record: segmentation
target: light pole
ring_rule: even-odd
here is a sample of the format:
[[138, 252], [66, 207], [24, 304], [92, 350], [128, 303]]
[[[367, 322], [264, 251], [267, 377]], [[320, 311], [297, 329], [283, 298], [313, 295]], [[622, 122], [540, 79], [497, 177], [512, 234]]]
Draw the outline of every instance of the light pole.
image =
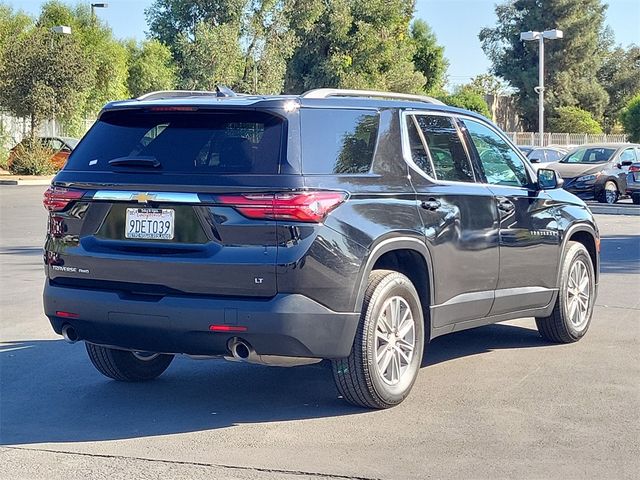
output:
[[98, 8], [108, 8], [108, 3], [92, 3], [90, 4], [91, 8], [91, 13], [92, 19], [95, 18], [95, 9]]
[[539, 128], [539, 140], [540, 146], [544, 146], [544, 141], [543, 137], [544, 131], [544, 51], [544, 39], [554, 40], [563, 38], [563, 30], [553, 29], [540, 32], [534, 31], [520, 32], [520, 40], [525, 41], [533, 41], [538, 40], [539, 44], [539, 66], [538, 71], [539, 81], [539, 85], [534, 89], [539, 97], [538, 106]]

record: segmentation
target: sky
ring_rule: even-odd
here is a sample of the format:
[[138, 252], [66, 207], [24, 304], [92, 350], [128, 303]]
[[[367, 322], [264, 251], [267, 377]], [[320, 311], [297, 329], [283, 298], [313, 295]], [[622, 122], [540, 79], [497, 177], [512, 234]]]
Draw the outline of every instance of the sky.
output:
[[[497, 0], [417, 0], [415, 17], [424, 19], [431, 26], [437, 37], [439, 43], [445, 47], [445, 55], [450, 63], [448, 74], [450, 86], [467, 82], [474, 76], [487, 72], [490, 67], [490, 63], [482, 51], [478, 35], [482, 28], [493, 26], [497, 20], [493, 11]], [[154, 2], [150, 0], [107, 0], [109, 8], [96, 10], [97, 15], [109, 24], [117, 38], [145, 39], [146, 24], [144, 10]], [[612, 28], [615, 35], [616, 43], [626, 46], [632, 43], [640, 44], [640, 0], [608, 0], [609, 7], [606, 16], [606, 23]], [[39, 0], [0, 0], [33, 15], [37, 15], [43, 2]]]

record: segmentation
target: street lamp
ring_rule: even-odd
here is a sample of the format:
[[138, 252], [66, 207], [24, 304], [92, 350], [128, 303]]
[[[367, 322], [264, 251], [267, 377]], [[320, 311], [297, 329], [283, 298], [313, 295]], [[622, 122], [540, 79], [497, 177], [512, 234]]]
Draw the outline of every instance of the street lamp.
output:
[[539, 44], [539, 85], [534, 89], [539, 97], [538, 107], [539, 125], [539, 140], [540, 146], [544, 146], [543, 133], [544, 135], [544, 50], [544, 39], [554, 40], [563, 38], [563, 30], [554, 29], [552, 30], [546, 30], [542, 32], [530, 31], [520, 33], [520, 40], [525, 41], [533, 41], [538, 40]]
[[91, 8], [91, 15], [93, 19], [95, 16], [95, 9], [98, 8], [108, 8], [108, 3], [92, 3], [90, 4]]

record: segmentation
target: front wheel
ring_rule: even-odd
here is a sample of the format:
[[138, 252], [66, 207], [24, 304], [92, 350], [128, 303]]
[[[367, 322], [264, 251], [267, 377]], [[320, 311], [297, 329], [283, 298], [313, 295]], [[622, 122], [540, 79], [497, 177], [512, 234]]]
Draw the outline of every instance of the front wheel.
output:
[[375, 270], [370, 274], [359, 324], [350, 357], [332, 361], [334, 379], [339, 393], [350, 403], [367, 408], [389, 408], [402, 402], [409, 393], [416, 379], [422, 360], [424, 345], [424, 325], [422, 309], [419, 295], [410, 280], [401, 273], [384, 270]]
[[593, 265], [587, 250], [581, 243], [570, 241], [561, 268], [560, 288], [553, 311], [549, 317], [535, 318], [540, 335], [547, 340], [558, 343], [571, 343], [577, 341], [585, 335], [590, 325], [595, 299], [595, 277]]
[[607, 181], [599, 195], [598, 200], [600, 203], [615, 204], [619, 198], [619, 194], [617, 186], [615, 182], [611, 181]]
[[146, 352], [135, 352], [115, 349], [101, 346], [89, 343], [86, 343], [86, 348], [90, 359], [92, 363], [99, 372], [108, 377], [119, 381], [134, 382], [150, 380], [156, 378], [166, 370], [173, 359], [173, 355], [161, 354]]

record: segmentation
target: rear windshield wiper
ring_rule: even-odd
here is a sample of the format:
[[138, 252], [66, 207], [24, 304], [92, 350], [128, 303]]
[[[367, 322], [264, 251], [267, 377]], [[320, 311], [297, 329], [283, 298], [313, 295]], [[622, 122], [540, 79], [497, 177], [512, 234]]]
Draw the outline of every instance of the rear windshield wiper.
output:
[[110, 160], [108, 163], [113, 166], [121, 166], [144, 167], [158, 168], [162, 165], [155, 157], [151, 156], [139, 156], [133, 157], [121, 157]]

